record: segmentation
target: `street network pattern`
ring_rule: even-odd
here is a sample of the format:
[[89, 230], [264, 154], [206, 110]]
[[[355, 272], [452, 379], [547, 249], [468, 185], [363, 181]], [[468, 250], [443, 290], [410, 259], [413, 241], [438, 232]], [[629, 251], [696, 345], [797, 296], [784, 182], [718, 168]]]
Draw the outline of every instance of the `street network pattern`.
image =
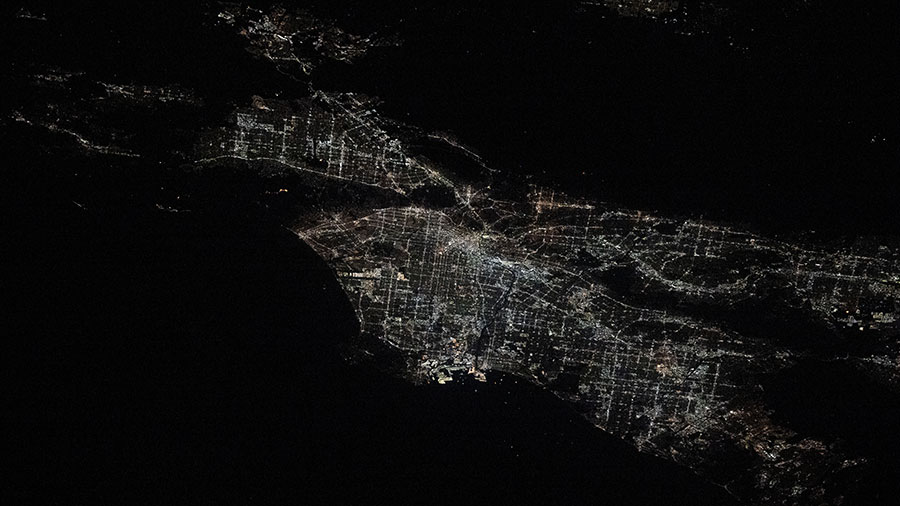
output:
[[362, 36], [345, 32], [334, 23], [320, 19], [303, 10], [292, 10], [279, 6], [264, 10], [232, 3], [223, 3], [217, 18], [220, 23], [233, 28], [249, 42], [248, 52], [269, 61], [285, 74], [301, 73], [308, 74], [317, 66], [329, 60], [351, 63], [366, 54], [372, 47], [396, 45], [400, 43], [395, 37], [372, 35]]
[[[446, 382], [465, 372], [483, 381], [490, 370], [510, 373], [547, 387], [572, 404], [594, 425], [631, 442], [640, 449], [684, 464], [732, 489], [755, 488], [759, 501], [800, 502], [825, 499], [825, 484], [841, 470], [863, 464], [771, 421], [761, 400], [760, 378], [790, 366], [800, 355], [850, 361], [896, 384], [900, 369], [897, 338], [900, 295], [900, 258], [886, 247], [819, 251], [702, 220], [667, 218], [571, 198], [555, 190], [525, 185], [520, 192], [493, 191], [490, 183], [468, 184], [431, 166], [426, 158], [407, 150], [363, 96], [318, 93], [308, 100], [237, 110], [231, 126], [208, 133], [200, 145], [201, 163], [228, 158], [254, 163], [273, 163], [321, 178], [322, 183], [369, 186], [392, 196], [391, 206], [310, 213], [298, 220], [293, 230], [332, 266], [357, 314], [363, 332], [403, 356], [403, 375], [412, 380]], [[713, 315], [744, 307], [778, 311], [826, 329], [840, 342], [835, 357], [826, 356], [834, 343], [807, 342], [790, 335], [746, 335]], [[717, 467], [723, 445], [752, 460], [752, 477], [723, 476]], [[443, 188], [453, 204], [439, 207], [415, 197], [416, 188]]]

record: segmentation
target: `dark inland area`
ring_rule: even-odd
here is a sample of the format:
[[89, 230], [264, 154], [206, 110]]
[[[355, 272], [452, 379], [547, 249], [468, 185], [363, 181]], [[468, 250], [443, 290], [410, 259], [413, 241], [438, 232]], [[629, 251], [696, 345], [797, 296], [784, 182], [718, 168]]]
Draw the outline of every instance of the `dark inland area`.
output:
[[433, 129], [452, 131], [496, 167], [533, 176], [533, 182], [565, 189], [568, 193], [650, 211], [738, 222], [766, 232], [787, 233], [810, 229], [827, 235], [899, 233], [895, 195], [900, 181], [900, 95], [900, 8], [896, 2], [878, 1], [859, 4], [826, 0], [807, 3], [809, 7], [792, 15], [784, 2], [720, 2], [721, 6], [734, 8], [733, 16], [696, 33], [690, 13], [673, 14], [660, 22], [614, 16], [609, 10], [583, 2], [492, 2], [463, 9], [450, 4], [432, 8], [386, 8], [361, 1], [322, 9], [365, 34], [390, 17], [405, 44], [380, 51], [354, 65], [335, 63], [312, 76], [313, 83], [321, 88], [364, 92], [384, 98], [383, 111], [401, 120]]

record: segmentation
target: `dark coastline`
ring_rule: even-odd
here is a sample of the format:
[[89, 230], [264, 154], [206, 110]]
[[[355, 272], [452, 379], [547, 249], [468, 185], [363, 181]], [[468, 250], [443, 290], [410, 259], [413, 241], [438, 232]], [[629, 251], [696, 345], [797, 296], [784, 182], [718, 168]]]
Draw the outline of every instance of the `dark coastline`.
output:
[[17, 261], [10, 264], [17, 293], [13, 376], [22, 379], [12, 391], [13, 427], [25, 436], [15, 442], [12, 455], [20, 472], [11, 475], [11, 499], [20, 504], [123, 502], [132, 504], [279, 503], [301, 500], [317, 502], [453, 502], [477, 499], [499, 502], [542, 502], [640, 504], [665, 499], [673, 504], [726, 504], [730, 496], [675, 465], [643, 454], [595, 429], [555, 396], [511, 377], [491, 373], [488, 384], [460, 378], [452, 384], [414, 386], [365, 362], [347, 363], [339, 346], [357, 332], [352, 310], [326, 265], [305, 245], [253, 207], [236, 204], [180, 213], [162, 213], [146, 205], [82, 210], [62, 191], [18, 199], [18, 226], [8, 236], [17, 247]]

